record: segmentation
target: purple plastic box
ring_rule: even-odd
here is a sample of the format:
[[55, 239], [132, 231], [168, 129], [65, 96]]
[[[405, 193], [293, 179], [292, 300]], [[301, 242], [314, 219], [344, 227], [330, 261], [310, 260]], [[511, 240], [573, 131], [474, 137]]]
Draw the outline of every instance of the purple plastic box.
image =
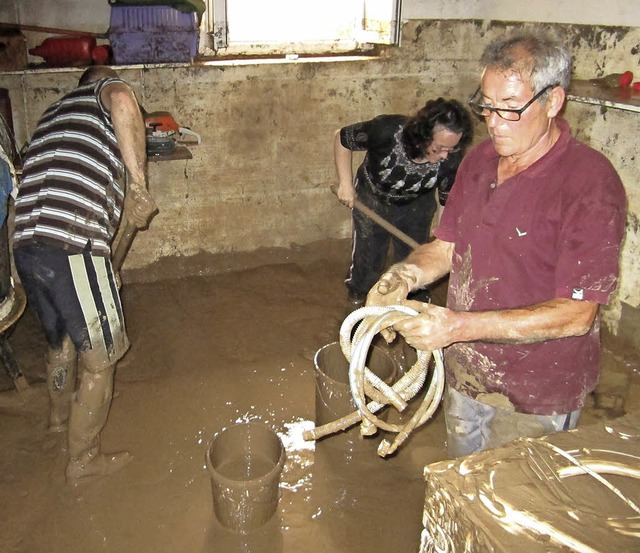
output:
[[109, 38], [116, 64], [151, 63], [190, 62], [196, 54], [199, 33], [196, 12], [186, 13], [167, 6], [120, 6], [112, 5], [109, 32]]

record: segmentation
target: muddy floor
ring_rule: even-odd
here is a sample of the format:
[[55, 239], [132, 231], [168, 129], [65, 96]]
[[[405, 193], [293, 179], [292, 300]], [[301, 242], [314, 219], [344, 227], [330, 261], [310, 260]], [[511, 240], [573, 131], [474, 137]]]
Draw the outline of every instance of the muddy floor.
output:
[[[314, 424], [316, 392], [313, 355], [319, 348], [338, 339], [338, 328], [344, 317], [345, 292], [342, 281], [348, 258], [348, 243], [330, 240], [294, 250], [274, 264], [271, 253], [256, 254], [251, 269], [234, 268], [214, 275], [125, 285], [123, 299], [132, 348], [116, 371], [115, 397], [103, 441], [104, 451], [130, 450], [135, 460], [119, 474], [69, 490], [64, 481], [65, 454], [47, 440], [48, 402], [44, 383], [43, 360], [46, 347], [37, 322], [28, 308], [14, 329], [10, 342], [31, 387], [20, 397], [5, 374], [0, 374], [0, 501], [0, 552], [5, 553], [141, 553], [196, 553], [277, 552], [340, 553], [416, 552], [419, 546], [424, 489], [421, 471], [425, 464], [445, 459], [442, 413], [415, 432], [395, 456], [384, 459], [375, 454], [380, 437], [363, 440], [343, 434], [314, 443], [302, 440], [302, 431]], [[214, 515], [209, 475], [204, 459], [210, 437], [236, 421], [258, 420], [281, 434], [287, 450], [277, 515], [261, 530], [242, 536], [221, 527]], [[399, 348], [390, 351], [402, 363]]]

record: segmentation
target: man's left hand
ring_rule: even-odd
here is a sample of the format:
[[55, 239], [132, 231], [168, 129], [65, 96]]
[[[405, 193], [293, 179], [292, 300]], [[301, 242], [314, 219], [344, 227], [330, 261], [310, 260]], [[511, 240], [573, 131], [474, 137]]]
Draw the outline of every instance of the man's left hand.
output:
[[455, 318], [455, 312], [447, 308], [412, 300], [404, 300], [402, 304], [419, 312], [418, 315], [405, 319], [393, 325], [393, 328], [403, 336], [408, 344], [416, 349], [426, 351], [433, 351], [447, 346], [454, 342], [453, 333]]

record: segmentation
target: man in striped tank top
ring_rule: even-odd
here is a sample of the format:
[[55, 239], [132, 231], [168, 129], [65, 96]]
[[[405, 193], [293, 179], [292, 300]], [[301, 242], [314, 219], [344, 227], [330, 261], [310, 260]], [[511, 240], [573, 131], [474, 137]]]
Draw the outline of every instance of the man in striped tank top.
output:
[[46, 367], [48, 390], [51, 404], [49, 432], [68, 432], [67, 482], [71, 484], [117, 471], [132, 459], [128, 452], [109, 454], [100, 451], [100, 434], [106, 423], [111, 405], [115, 365], [129, 347], [119, 293], [111, 260], [111, 244], [123, 214], [139, 228], [146, 226], [156, 208], [147, 188], [145, 126], [139, 105], [131, 88], [109, 67], [93, 66], [82, 75], [78, 87], [50, 106], [39, 121], [26, 154], [21, 182], [15, 205], [14, 260], [29, 303], [43, 326], [48, 344]]

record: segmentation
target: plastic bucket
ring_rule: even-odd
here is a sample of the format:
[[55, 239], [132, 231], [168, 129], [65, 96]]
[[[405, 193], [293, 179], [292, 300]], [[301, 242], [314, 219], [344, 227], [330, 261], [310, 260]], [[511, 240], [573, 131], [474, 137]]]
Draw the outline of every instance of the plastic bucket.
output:
[[207, 449], [206, 460], [211, 480], [215, 515], [222, 526], [240, 532], [248, 532], [261, 526], [271, 519], [276, 511], [279, 499], [279, 484], [286, 457], [285, 449], [278, 435], [264, 424], [250, 422], [232, 425], [214, 436]]
[[[334, 342], [324, 346], [316, 352], [314, 359], [316, 390], [315, 413], [315, 426], [320, 426], [334, 421], [352, 413], [357, 409], [353, 400], [349, 384], [349, 363], [345, 357], [338, 342]], [[366, 362], [366, 366], [382, 380], [388, 384], [393, 383], [397, 373], [397, 364], [389, 352], [374, 344], [369, 350]], [[327, 436], [325, 440], [340, 441], [352, 445], [362, 442], [359, 433], [359, 425], [352, 428], [336, 434]], [[384, 418], [385, 412], [376, 414]]]

